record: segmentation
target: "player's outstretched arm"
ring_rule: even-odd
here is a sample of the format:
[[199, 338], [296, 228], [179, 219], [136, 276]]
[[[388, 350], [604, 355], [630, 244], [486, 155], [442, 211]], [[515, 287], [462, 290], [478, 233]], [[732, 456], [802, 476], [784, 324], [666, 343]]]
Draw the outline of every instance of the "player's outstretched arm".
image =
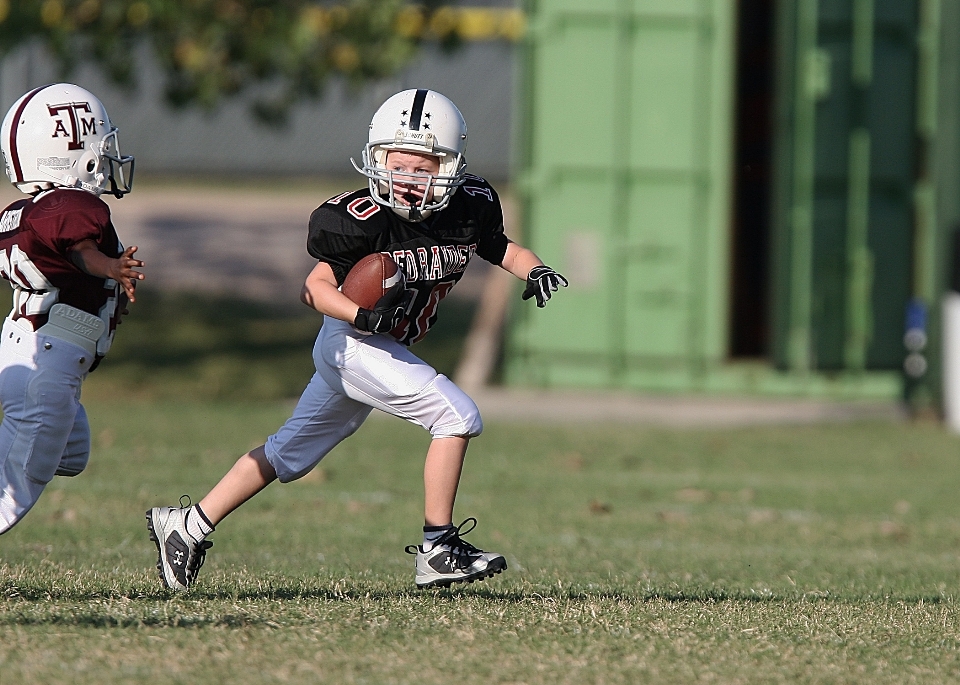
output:
[[505, 270], [512, 274], [521, 280], [526, 280], [527, 276], [532, 269], [538, 266], [542, 266], [543, 262], [537, 256], [533, 251], [514, 242], [510, 241], [500, 266]]
[[522, 296], [523, 301], [535, 296], [538, 307], [542, 308], [551, 297], [553, 292], [558, 290], [560, 286], [567, 287], [568, 283], [567, 279], [551, 268], [544, 265], [537, 255], [530, 250], [515, 243], [509, 242], [501, 267], [527, 283]]
[[135, 269], [144, 267], [144, 262], [133, 256], [138, 249], [135, 245], [125, 249], [121, 256], [115, 258], [111, 258], [100, 252], [94, 240], [83, 240], [70, 250], [71, 261], [80, 269], [90, 275], [101, 278], [109, 278], [118, 282], [124, 290], [130, 302], [135, 302], [135, 281], [144, 279], [144, 274]]

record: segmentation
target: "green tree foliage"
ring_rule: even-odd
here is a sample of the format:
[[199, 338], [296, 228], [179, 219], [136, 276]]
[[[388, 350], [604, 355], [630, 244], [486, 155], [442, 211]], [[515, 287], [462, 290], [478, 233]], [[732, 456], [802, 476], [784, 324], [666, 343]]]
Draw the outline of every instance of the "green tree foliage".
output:
[[319, 97], [330, 77], [340, 77], [355, 85], [392, 74], [411, 61], [423, 40], [435, 40], [450, 48], [465, 39], [516, 39], [523, 33], [523, 15], [511, 10], [454, 9], [437, 0], [412, 4], [403, 0], [350, 0], [341, 4], [287, 0], [0, 0], [0, 56], [28, 42], [41, 42], [56, 59], [65, 79], [80, 62], [94, 62], [116, 83], [133, 88], [136, 84], [138, 47], [149, 44], [165, 74], [167, 99], [176, 106], [195, 105], [211, 110], [228, 97], [250, 90], [254, 113], [262, 122], [281, 123], [292, 104], [300, 100]]

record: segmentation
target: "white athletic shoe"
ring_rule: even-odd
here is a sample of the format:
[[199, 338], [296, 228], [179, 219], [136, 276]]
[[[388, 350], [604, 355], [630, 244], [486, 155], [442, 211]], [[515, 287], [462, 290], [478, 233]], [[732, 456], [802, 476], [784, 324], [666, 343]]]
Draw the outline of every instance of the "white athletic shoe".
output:
[[449, 531], [436, 541], [430, 551], [425, 552], [422, 546], [409, 545], [404, 549], [407, 553], [416, 555], [416, 584], [418, 588], [447, 587], [454, 583], [466, 582], [470, 583], [494, 576], [507, 568], [506, 561], [502, 555], [481, 550], [460, 538], [475, 528], [477, 521], [471, 517]]
[[189, 505], [181, 508], [169, 507], [155, 507], [146, 512], [147, 525], [151, 538], [157, 546], [158, 554], [157, 568], [161, 580], [165, 587], [179, 591], [185, 591], [193, 584], [205, 559], [206, 551], [214, 545], [211, 541], [194, 539], [187, 531], [186, 521], [190, 513]]

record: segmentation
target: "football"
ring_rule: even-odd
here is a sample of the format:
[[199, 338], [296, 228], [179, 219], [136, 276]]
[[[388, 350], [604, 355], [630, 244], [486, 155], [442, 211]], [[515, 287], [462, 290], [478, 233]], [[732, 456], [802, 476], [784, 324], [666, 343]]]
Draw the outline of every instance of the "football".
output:
[[341, 290], [349, 299], [361, 307], [372, 310], [380, 299], [390, 293], [398, 294], [404, 287], [404, 281], [403, 274], [396, 263], [389, 255], [374, 253], [363, 258], [354, 265], [347, 275], [342, 285]]

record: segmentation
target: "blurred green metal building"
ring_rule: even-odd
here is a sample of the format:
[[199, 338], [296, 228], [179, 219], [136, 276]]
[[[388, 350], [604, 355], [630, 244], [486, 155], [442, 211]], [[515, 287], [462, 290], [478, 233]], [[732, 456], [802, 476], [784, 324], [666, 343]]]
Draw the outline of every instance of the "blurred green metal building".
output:
[[[857, 397], [933, 397], [936, 392], [936, 303], [945, 282], [947, 239], [959, 218], [956, 42], [960, 32], [959, 0], [533, 0], [527, 3], [529, 29], [519, 81], [517, 186], [522, 197], [524, 240], [571, 279], [571, 286], [540, 312], [517, 311], [507, 348], [506, 371], [508, 382], [663, 390], [741, 391]], [[926, 334], [904, 347], [905, 320]]]

